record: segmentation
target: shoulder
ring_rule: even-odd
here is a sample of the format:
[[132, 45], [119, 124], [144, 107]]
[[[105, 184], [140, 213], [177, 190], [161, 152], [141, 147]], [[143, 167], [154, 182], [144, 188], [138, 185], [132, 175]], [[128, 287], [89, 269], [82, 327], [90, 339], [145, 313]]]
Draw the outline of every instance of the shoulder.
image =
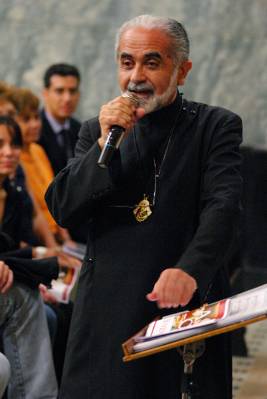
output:
[[72, 129], [76, 129], [79, 130], [81, 126], [81, 122], [77, 119], [73, 117], [71, 117], [70, 120], [71, 127]]
[[81, 129], [79, 134], [79, 138], [90, 135], [93, 141], [95, 141], [99, 138], [100, 134], [100, 126], [98, 116], [95, 117], [90, 119], [86, 121], [81, 125]]
[[239, 115], [228, 109], [223, 107], [218, 106], [214, 106], [199, 102], [190, 101], [184, 100], [184, 106], [188, 114], [194, 117], [198, 121], [204, 123], [208, 123], [212, 125], [219, 125], [217, 124], [223, 125], [229, 121], [233, 121], [238, 124], [242, 125], [242, 121]]
[[75, 154], [78, 156], [88, 151], [97, 141], [100, 136], [100, 127], [98, 119], [98, 117], [96, 117], [89, 120], [88, 120], [83, 123], [79, 132], [77, 146], [76, 144], [75, 150]]
[[16, 203], [20, 204], [22, 200], [23, 196], [23, 189], [20, 185], [12, 184], [11, 185], [11, 181], [7, 178], [4, 183], [4, 186], [7, 193], [7, 201], [8, 203], [13, 205]]
[[39, 142], [43, 145], [46, 145], [47, 141], [49, 144], [49, 140], [48, 137], [52, 137], [50, 136], [55, 134], [54, 133], [53, 130], [46, 116], [44, 109], [43, 108], [40, 112], [40, 116], [42, 124], [41, 128], [40, 137], [38, 141]]
[[43, 166], [46, 170], [49, 170], [49, 174], [50, 173], [52, 177], [53, 175], [51, 164], [47, 155], [45, 151], [41, 145], [36, 143], [32, 143], [30, 149], [32, 155], [33, 161], [36, 165], [38, 164]]
[[50, 125], [45, 113], [45, 110], [43, 109], [41, 109], [40, 113], [40, 117], [42, 121], [42, 125], [43, 129], [45, 125], [45, 127], [48, 126], [50, 127]]
[[45, 151], [41, 145], [37, 143], [31, 143], [30, 148], [31, 153], [38, 156], [45, 157], [46, 157], [46, 155]]

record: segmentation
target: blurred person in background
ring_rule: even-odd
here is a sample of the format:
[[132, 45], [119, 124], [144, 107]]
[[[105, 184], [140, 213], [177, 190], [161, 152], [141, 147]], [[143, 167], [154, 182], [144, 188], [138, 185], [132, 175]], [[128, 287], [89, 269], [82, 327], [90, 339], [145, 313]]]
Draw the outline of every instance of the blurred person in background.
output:
[[72, 116], [76, 110], [80, 97], [79, 87], [80, 83], [80, 74], [77, 68], [73, 65], [62, 63], [52, 65], [45, 71], [44, 78], [44, 85], [43, 94], [44, 108], [41, 112], [42, 125], [39, 143], [44, 149], [50, 161], [55, 174], [57, 174], [60, 170], [66, 166], [68, 159], [74, 156], [74, 149], [78, 138], [78, 134], [81, 125], [79, 121]]
[[[12, 174], [18, 163], [23, 143], [19, 127], [15, 121], [8, 117], [0, 117], [0, 177], [2, 176], [0, 187], [0, 211], [1, 233], [7, 235], [12, 238], [16, 247], [19, 248], [22, 241], [26, 242], [27, 237], [31, 236], [31, 224], [29, 220], [30, 216], [23, 200], [23, 192], [16, 186], [11, 185], [8, 176]], [[65, 304], [59, 303], [56, 297], [42, 283], [40, 290], [43, 298], [49, 306], [46, 306], [46, 312], [49, 325], [51, 338], [54, 343], [53, 352], [57, 378], [60, 380], [64, 359], [66, 343], [68, 335], [70, 320], [72, 312], [72, 303]], [[54, 252], [43, 247], [24, 247], [18, 255], [28, 258], [45, 258], [54, 254]], [[64, 254], [58, 251], [57, 256], [58, 263], [62, 267], [80, 267], [80, 261]], [[15, 139], [11, 142], [12, 136], [13, 131]], [[45, 249], [45, 251], [40, 253], [39, 249]], [[3, 241], [2, 235], [0, 240]]]
[[[33, 240], [33, 236], [26, 238], [26, 243], [34, 245], [42, 244], [49, 248], [56, 248], [58, 244], [49, 228], [49, 226], [38, 204], [31, 193], [29, 187], [26, 187], [25, 176], [23, 170], [18, 164], [10, 176], [12, 185], [13, 184], [23, 192], [23, 202], [25, 203], [25, 207], [31, 215], [29, 219], [33, 219], [33, 229], [36, 237]], [[9, 116], [14, 119], [18, 113], [17, 104], [15, 99], [15, 95], [17, 88], [4, 82], [0, 82], [0, 116]]]
[[[15, 399], [26, 398], [32, 399], [36, 397], [41, 398], [57, 398], [57, 385], [52, 357], [51, 345], [43, 303], [38, 290], [39, 280], [33, 280], [41, 261], [41, 269], [47, 275], [47, 267], [58, 268], [56, 258], [48, 258], [44, 261], [32, 260], [32, 248], [18, 249], [24, 233], [24, 215], [23, 204], [21, 200], [21, 192], [10, 185], [8, 177], [18, 162], [22, 141], [18, 125], [11, 118], [1, 116], [0, 121], [0, 248], [0, 326], [2, 330], [3, 347], [11, 365], [11, 377], [9, 387], [9, 398]], [[7, 258], [14, 268], [19, 268], [20, 283], [13, 284], [13, 273], [5, 262]], [[22, 269], [27, 272], [25, 278], [25, 272], [21, 273]], [[42, 364], [46, 364], [45, 371]], [[53, 279], [57, 275], [53, 273]], [[30, 279], [31, 285], [27, 285]], [[24, 277], [21, 281], [22, 274]]]
[[53, 179], [54, 175], [50, 162], [45, 152], [41, 146], [35, 142], [39, 140], [41, 125], [41, 120], [39, 114], [39, 100], [30, 89], [23, 88], [18, 88], [15, 93], [14, 96], [18, 109], [16, 120], [20, 127], [22, 133], [23, 145], [20, 160], [22, 166], [26, 177], [27, 184], [33, 196], [44, 216], [49, 226], [50, 231], [52, 232], [57, 242], [70, 242], [71, 238], [67, 230], [59, 227], [54, 220], [49, 211], [45, 202], [44, 197], [45, 192], [48, 186]]
[[[54, 174], [56, 174], [65, 167], [69, 159], [74, 156], [74, 151], [81, 125], [79, 121], [73, 117], [78, 105], [80, 97], [80, 84], [81, 78], [80, 73], [77, 67], [73, 65], [65, 63], [51, 64], [44, 73], [43, 82], [44, 87], [42, 92], [43, 96], [44, 107], [41, 111], [41, 118], [42, 124], [40, 136], [38, 142], [44, 149], [50, 161]], [[76, 242], [87, 243], [88, 227], [87, 223], [84, 223], [69, 230], [72, 237]]]

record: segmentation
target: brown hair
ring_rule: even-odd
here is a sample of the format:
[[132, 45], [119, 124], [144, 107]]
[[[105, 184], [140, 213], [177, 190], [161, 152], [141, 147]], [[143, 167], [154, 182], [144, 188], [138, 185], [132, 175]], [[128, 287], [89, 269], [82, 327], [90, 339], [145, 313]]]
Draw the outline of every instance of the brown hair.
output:
[[14, 120], [14, 119], [8, 116], [0, 116], [0, 126], [4, 125], [7, 129], [11, 138], [12, 144], [13, 144], [21, 148], [23, 144], [21, 132], [21, 130], [19, 126]]
[[14, 100], [17, 105], [18, 113], [20, 116], [24, 116], [29, 114], [31, 112], [38, 112], [40, 102], [38, 97], [30, 90], [26, 88], [16, 88], [18, 89], [14, 90], [13, 97]]
[[[3, 81], [0, 81], [0, 105], [2, 105], [2, 106], [8, 103], [12, 105], [15, 109], [17, 112], [17, 104], [14, 97], [14, 94], [17, 89], [16, 87], [7, 83]], [[11, 115], [14, 116], [16, 115]]]

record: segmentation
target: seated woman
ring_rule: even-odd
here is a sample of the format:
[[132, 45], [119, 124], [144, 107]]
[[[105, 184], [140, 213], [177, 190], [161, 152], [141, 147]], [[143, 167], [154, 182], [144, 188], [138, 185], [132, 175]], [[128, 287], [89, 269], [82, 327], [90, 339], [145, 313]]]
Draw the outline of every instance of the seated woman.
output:
[[29, 89], [16, 89], [14, 96], [18, 109], [16, 120], [21, 129], [23, 141], [23, 145], [21, 155], [21, 164], [25, 173], [27, 183], [37, 203], [49, 225], [51, 231], [60, 243], [68, 241], [71, 242], [71, 238], [66, 229], [63, 229], [56, 224], [48, 209], [44, 199], [44, 195], [48, 186], [54, 178], [53, 170], [44, 150], [40, 145], [36, 143], [39, 137], [41, 126], [41, 121], [39, 115], [39, 100]]
[[[29, 188], [26, 188], [25, 177], [24, 173], [21, 167], [22, 166], [18, 166], [13, 174], [12, 183], [18, 187], [22, 189], [24, 194], [23, 201], [31, 214], [30, 218], [33, 222], [34, 238], [32, 242], [32, 237], [27, 237], [27, 242], [33, 245], [37, 245], [37, 243], [44, 245], [48, 248], [53, 248], [55, 249], [58, 245], [41, 210], [31, 194]], [[8, 116], [15, 118], [17, 114], [17, 105], [15, 98], [16, 87], [12, 86], [0, 81], [0, 116]]]

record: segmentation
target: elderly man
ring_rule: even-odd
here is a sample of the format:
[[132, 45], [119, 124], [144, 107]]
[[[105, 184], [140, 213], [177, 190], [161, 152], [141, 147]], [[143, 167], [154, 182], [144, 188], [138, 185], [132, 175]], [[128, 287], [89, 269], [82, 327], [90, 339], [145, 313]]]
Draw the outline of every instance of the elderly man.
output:
[[[227, 110], [185, 100], [176, 88], [184, 83], [192, 64], [189, 58], [189, 41], [183, 26], [173, 19], [148, 16], [139, 16], [125, 23], [118, 32], [116, 49], [119, 84], [123, 95], [102, 106], [99, 116], [83, 124], [76, 150], [76, 157], [56, 178], [48, 190], [46, 197], [51, 211], [58, 223], [66, 227], [81, 223], [85, 215], [90, 215], [89, 245], [81, 274], [69, 343], [61, 399], [81, 398], [100, 399], [178, 399], [183, 363], [176, 351], [169, 351], [128, 364], [122, 362], [121, 343], [158, 315], [176, 311], [178, 307], [195, 307], [207, 301], [212, 301], [230, 294], [226, 267], [236, 236], [241, 186], [239, 145], [241, 141], [242, 124], [238, 116]], [[231, 399], [231, 355], [228, 335], [207, 340], [205, 353], [195, 364], [195, 381], [199, 384], [200, 399]], [[107, 168], [99, 168], [98, 161], [112, 126], [119, 126], [126, 131], [120, 147], [116, 150]], [[138, 105], [128, 97], [137, 98]]]

